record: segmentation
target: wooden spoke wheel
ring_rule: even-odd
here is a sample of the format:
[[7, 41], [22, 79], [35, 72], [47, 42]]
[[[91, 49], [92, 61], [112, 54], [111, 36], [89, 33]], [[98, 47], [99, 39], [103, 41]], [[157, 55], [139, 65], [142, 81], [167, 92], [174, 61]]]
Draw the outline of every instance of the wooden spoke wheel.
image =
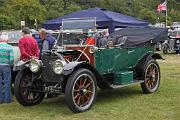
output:
[[157, 91], [160, 84], [160, 71], [158, 63], [153, 59], [150, 59], [146, 64], [144, 70], [144, 83], [141, 84], [141, 86], [144, 92], [147, 93], [152, 93]]
[[68, 105], [72, 111], [77, 113], [78, 112], [82, 112], [87, 111], [91, 107], [95, 100], [96, 96], [96, 92], [97, 86], [96, 79], [93, 73], [90, 71], [86, 69], [79, 69], [73, 74], [71, 76], [68, 80], [66, 87], [65, 95], [66, 97], [66, 101]]
[[33, 74], [35, 73], [33, 73], [29, 70], [25, 69], [25, 70], [19, 72], [15, 80], [14, 87], [14, 89], [15, 95], [19, 103], [24, 106], [30, 106], [38, 104], [42, 101], [45, 95], [45, 93], [40, 92], [36, 92], [36, 90], [38, 91], [42, 91], [43, 87], [42, 89], [42, 81], [36, 78], [38, 77]]

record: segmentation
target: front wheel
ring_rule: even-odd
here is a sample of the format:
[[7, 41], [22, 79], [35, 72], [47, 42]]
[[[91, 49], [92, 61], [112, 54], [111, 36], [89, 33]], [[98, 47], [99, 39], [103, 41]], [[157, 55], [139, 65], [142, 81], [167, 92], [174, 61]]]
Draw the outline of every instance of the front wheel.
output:
[[148, 60], [147, 64], [146, 62], [144, 67], [143, 74], [144, 81], [145, 82], [141, 83], [141, 87], [144, 93], [152, 93], [157, 91], [159, 87], [160, 83], [160, 69], [158, 63], [155, 61], [157, 60], [151, 59], [149, 60]]
[[96, 78], [92, 72], [86, 69], [80, 69], [76, 71], [69, 77], [66, 87], [65, 92], [65, 96], [66, 102], [69, 107], [73, 112], [78, 113], [83, 112], [89, 110], [95, 101], [97, 92], [97, 85]]
[[42, 80], [40, 79], [38, 79], [37, 75], [36, 75], [33, 73], [28, 69], [23, 69], [25, 70], [21, 70], [17, 75], [14, 83], [14, 93], [16, 98], [21, 105], [26, 106], [30, 106], [38, 104], [42, 101], [45, 95], [45, 93], [39, 91], [42, 91], [43, 87]]

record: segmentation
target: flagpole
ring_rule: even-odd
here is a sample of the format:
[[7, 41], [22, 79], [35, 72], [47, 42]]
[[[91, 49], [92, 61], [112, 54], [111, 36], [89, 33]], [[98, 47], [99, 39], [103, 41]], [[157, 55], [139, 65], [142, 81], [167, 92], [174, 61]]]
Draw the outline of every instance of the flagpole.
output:
[[167, 28], [167, 23], [168, 21], [167, 22], [168, 14], [168, 6], [167, 8], [168, 2], [167, 4], [168, 1], [167, 0], [165, 1], [166, 3], [166, 26]]

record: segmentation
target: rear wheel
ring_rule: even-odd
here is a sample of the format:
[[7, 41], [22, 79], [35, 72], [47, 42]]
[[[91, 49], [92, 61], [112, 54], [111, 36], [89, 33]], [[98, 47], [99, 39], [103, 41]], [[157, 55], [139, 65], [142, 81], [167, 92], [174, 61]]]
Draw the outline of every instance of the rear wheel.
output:
[[14, 84], [14, 93], [16, 98], [21, 105], [26, 106], [30, 106], [38, 104], [42, 101], [45, 95], [45, 93], [39, 92], [43, 90], [43, 84], [41, 79], [38, 79], [38, 76], [37, 76], [28, 69], [23, 69], [25, 70], [20, 71], [16, 77]]
[[89, 110], [95, 101], [97, 92], [97, 86], [96, 79], [93, 73], [90, 71], [86, 69], [79, 69], [70, 76], [67, 82], [65, 93], [65, 96], [66, 102], [69, 107], [72, 111], [76, 113], [83, 112]]
[[160, 83], [160, 69], [158, 63], [157, 64], [156, 60], [152, 59], [149, 59], [145, 64], [143, 72], [143, 74], [144, 81], [145, 82], [141, 83], [141, 87], [144, 93], [152, 93], [157, 91], [159, 87]]

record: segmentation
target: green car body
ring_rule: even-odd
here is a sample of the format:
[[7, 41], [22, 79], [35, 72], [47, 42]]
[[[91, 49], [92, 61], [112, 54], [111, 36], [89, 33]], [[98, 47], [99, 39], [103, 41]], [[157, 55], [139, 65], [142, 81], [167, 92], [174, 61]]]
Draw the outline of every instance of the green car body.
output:
[[[133, 84], [141, 83], [142, 88], [145, 93], [151, 93], [156, 92], [159, 86], [160, 80], [160, 69], [158, 64], [155, 59], [163, 59], [158, 53], [155, 53], [155, 44], [151, 44], [147, 46], [129, 48], [124, 48], [120, 46], [111, 47], [107, 48], [96, 48], [92, 46], [66, 46], [66, 51], [48, 51], [44, 52], [41, 56], [41, 60], [37, 60], [33, 59], [29, 62], [23, 67], [21, 69], [16, 77], [15, 82], [15, 95], [17, 99], [22, 105], [27, 106], [35, 105], [39, 103], [44, 99], [45, 93], [59, 95], [57, 94], [64, 93], [65, 95], [66, 101], [70, 109], [74, 112], [83, 112], [89, 110], [95, 101], [97, 93], [97, 87], [104, 89], [113, 89], [122, 87], [127, 86]], [[30, 75], [31, 76], [35, 75], [37, 79], [31, 81], [32, 77], [28, 77], [31, 84], [27, 84], [27, 89], [24, 88], [23, 78]], [[36, 92], [38, 96], [32, 100], [24, 95], [28, 89], [28, 91]], [[54, 66], [62, 66], [62, 71], [60, 74], [55, 71]], [[33, 71], [32, 67], [35, 63], [39, 66], [38, 71]], [[151, 79], [151, 83], [146, 84], [147, 77]], [[92, 48], [94, 52], [90, 52]], [[83, 52], [84, 49], [88, 50]], [[77, 96], [84, 96], [85, 97], [79, 97]], [[64, 58], [66, 60], [63, 62]], [[74, 92], [71, 91], [78, 91]]]
[[96, 69], [101, 75], [114, 73], [114, 79], [113, 83], [115, 84], [119, 84], [119, 85], [131, 83], [136, 78], [133, 78], [133, 68], [135, 68], [138, 64], [139, 62], [142, 58], [144, 56], [148, 53], [154, 53], [155, 49], [154, 46], [148, 46], [148, 47], [130, 48], [116, 48], [104, 49], [98, 50], [95, 54], [95, 63]]
[[[70, 45], [65, 45], [61, 44], [61, 47], [57, 46], [53, 50], [43, 51], [41, 55], [41, 60], [33, 58], [26, 62], [20, 70], [15, 80], [14, 87], [15, 95], [19, 103], [24, 106], [30, 106], [39, 104], [43, 99], [45, 97], [45, 93], [52, 95], [58, 95], [64, 93], [66, 102], [69, 108], [75, 113], [84, 112], [91, 108], [96, 99], [97, 93], [97, 86], [101, 89], [112, 89], [119, 88], [134, 84], [141, 84], [141, 87], [144, 93], [153, 93], [157, 91], [159, 87], [160, 83], [160, 68], [156, 60], [157, 59], [163, 59], [159, 53], [155, 53], [155, 42], [166, 37], [167, 31], [162, 29], [144, 28], [127, 28], [116, 32], [109, 38], [104, 39], [99, 39], [95, 40], [95, 44], [91, 45], [87, 44], [86, 46], [82, 44], [83, 39], [81, 33], [81, 39], [75, 36], [76, 44], [78, 40], [80, 44]], [[67, 28], [71, 27], [70, 23], [77, 28], [81, 27], [79, 20], [77, 27], [73, 22], [74, 19], [71, 20], [66, 23], [68, 24]], [[105, 46], [101, 46], [101, 41], [105, 41]], [[69, 41], [74, 41], [73, 37], [69, 37]], [[64, 34], [64, 37], [71, 34]], [[91, 22], [94, 23], [94, 20]]]

